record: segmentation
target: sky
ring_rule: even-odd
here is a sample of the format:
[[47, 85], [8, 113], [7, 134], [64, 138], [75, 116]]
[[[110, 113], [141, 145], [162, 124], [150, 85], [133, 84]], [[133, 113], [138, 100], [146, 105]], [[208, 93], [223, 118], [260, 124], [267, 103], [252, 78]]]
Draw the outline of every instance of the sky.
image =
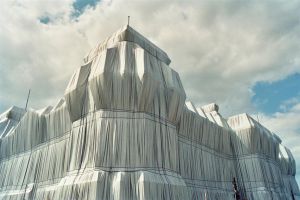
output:
[[293, 153], [297, 163], [298, 172], [297, 179], [299, 184], [300, 182], [300, 121], [300, 1], [254, 0], [247, 1], [235, 0], [189, 0], [185, 1], [169, 0], [162, 1], [154, 0], [149, 1], [143, 0], [33, 0], [2, 0], [0, 6], [0, 113], [14, 105], [25, 107], [28, 90], [31, 89], [31, 96], [29, 102], [29, 107], [39, 109], [49, 105], [54, 105], [62, 97], [70, 77], [76, 68], [82, 64], [84, 55], [88, 53], [90, 49], [127, 23], [127, 15], [131, 16], [131, 26], [167, 52], [172, 61], [170, 66], [179, 73], [189, 100], [200, 106], [213, 102], [219, 104], [221, 113], [226, 117], [240, 113], [246, 112], [259, 119], [261, 123], [281, 137], [284, 145], [288, 146]]

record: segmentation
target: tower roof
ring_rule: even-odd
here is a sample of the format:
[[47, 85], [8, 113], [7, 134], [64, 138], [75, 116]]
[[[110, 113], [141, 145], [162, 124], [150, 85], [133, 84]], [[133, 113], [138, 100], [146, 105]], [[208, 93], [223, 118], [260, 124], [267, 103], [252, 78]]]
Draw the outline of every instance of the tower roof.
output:
[[167, 54], [162, 50], [146, 38], [131, 27], [128, 24], [117, 31], [109, 37], [103, 42], [99, 44], [93, 49], [92, 49], [84, 59], [85, 63], [89, 62], [95, 58], [102, 51], [115, 45], [116, 43], [124, 41], [133, 42], [137, 44], [152, 55], [156, 57], [160, 60], [169, 65], [171, 61]]

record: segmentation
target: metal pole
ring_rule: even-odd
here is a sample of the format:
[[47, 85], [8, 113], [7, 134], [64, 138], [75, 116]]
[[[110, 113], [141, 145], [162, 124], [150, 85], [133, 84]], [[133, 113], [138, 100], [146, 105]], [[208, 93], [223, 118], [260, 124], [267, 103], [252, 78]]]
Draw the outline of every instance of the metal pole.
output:
[[27, 111], [27, 107], [30, 95], [31, 88], [30, 90], [29, 88], [29, 90], [26, 103], [25, 107], [25, 111]]
[[128, 27], [130, 23], [130, 16], [128, 16]]

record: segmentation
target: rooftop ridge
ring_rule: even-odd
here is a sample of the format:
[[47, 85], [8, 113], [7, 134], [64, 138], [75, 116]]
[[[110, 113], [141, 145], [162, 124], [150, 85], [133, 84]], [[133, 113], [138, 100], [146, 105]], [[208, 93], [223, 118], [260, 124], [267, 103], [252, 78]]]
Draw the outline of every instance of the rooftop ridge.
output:
[[100, 53], [104, 50], [108, 48], [112, 47], [119, 42], [125, 41], [129, 42], [133, 42], [139, 45], [140, 46], [149, 53], [168, 65], [169, 65], [171, 61], [169, 57], [166, 52], [165, 52], [141, 34], [134, 29], [128, 25], [125, 25], [117, 31], [113, 33], [110, 37], [106, 38], [103, 42], [101, 42], [88, 53], [84, 58], [84, 63], [87, 63], [91, 61]]

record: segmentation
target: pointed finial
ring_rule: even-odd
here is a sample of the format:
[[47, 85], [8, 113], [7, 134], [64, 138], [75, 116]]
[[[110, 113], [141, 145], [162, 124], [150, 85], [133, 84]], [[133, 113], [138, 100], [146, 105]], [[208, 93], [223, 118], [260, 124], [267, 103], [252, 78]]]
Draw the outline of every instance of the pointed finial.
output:
[[128, 27], [130, 23], [130, 16], [128, 16], [128, 25], [127, 23]]

